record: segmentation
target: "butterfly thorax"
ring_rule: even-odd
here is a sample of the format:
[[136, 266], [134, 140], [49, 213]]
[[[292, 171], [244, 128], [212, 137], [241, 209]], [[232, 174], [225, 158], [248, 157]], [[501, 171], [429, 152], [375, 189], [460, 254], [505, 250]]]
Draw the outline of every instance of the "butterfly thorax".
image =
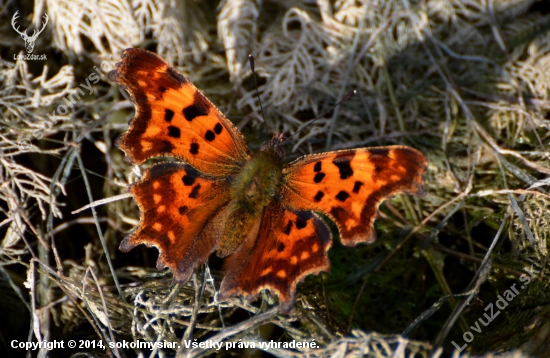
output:
[[224, 232], [220, 239], [217, 256], [224, 257], [234, 252], [247, 237], [256, 235], [264, 210], [276, 195], [282, 179], [282, 152], [278, 143], [274, 144], [275, 136], [272, 140], [263, 144], [259, 152], [243, 167], [242, 171], [233, 178], [231, 186], [231, 201], [228, 208], [227, 220]]

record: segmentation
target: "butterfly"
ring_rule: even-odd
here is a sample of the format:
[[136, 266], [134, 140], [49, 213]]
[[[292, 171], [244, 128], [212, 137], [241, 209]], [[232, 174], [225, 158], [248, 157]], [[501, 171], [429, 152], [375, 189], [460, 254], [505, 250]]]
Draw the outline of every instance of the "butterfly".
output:
[[131, 185], [128, 189], [140, 209], [140, 223], [120, 243], [120, 250], [126, 252], [140, 244], [156, 247], [160, 251], [157, 269], [170, 268], [177, 283], [187, 282], [196, 266], [205, 262], [213, 251], [224, 259], [224, 273], [219, 296], [222, 301], [239, 294], [252, 302], [262, 289], [268, 289], [279, 296], [281, 313], [289, 313], [295, 305], [297, 283], [308, 275], [330, 270], [330, 264], [327, 252], [332, 245], [332, 235], [327, 223], [316, 213], [322, 213], [336, 223], [343, 244], [351, 247], [361, 242], [372, 242], [376, 239], [373, 223], [378, 214], [378, 207], [384, 199], [402, 192], [421, 196], [425, 194], [424, 182], [427, 160], [423, 154], [410, 147], [392, 146], [343, 150], [303, 156], [288, 164], [283, 164], [283, 134], [277, 132], [253, 155], [238, 129], [188, 80], [158, 55], [143, 49], [132, 48], [126, 50], [109, 77], [128, 91], [136, 108], [135, 117], [129, 121], [129, 130], [119, 137], [115, 143], [126, 155], [126, 160], [139, 165], [151, 157], [168, 156], [182, 160], [155, 164], [146, 170], [141, 180]]

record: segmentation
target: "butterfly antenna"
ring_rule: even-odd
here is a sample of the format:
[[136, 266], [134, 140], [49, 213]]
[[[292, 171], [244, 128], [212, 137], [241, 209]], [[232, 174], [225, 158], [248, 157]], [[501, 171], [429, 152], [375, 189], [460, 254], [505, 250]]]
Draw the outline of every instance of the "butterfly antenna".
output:
[[330, 108], [325, 111], [320, 115], [306, 124], [301, 129], [294, 133], [284, 140], [281, 144], [282, 144], [288, 141], [294, 136], [299, 133], [317, 120], [323, 117], [328, 113], [341, 104], [349, 100], [352, 96], [356, 94], [357, 90], [353, 90], [345, 95], [344, 98]]
[[250, 53], [249, 56], [249, 60], [251, 71], [253, 75], [256, 92], [259, 100], [262, 116], [263, 121], [269, 133], [270, 129], [267, 124], [265, 114], [264, 112], [260, 94], [258, 88], [257, 84], [257, 80], [255, 70], [255, 65], [254, 58]]

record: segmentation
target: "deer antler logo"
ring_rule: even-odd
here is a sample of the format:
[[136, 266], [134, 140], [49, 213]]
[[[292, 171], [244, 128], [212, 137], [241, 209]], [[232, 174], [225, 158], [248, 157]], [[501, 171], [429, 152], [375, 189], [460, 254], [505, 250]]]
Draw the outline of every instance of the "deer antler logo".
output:
[[45, 28], [48, 22], [48, 17], [45, 13], [43, 17], [45, 21], [42, 23], [42, 27], [39, 31], [35, 29], [32, 36], [28, 36], [26, 32], [27, 30], [23, 32], [19, 31], [19, 25], [16, 29], [16, 21], [19, 16], [17, 10], [12, 19], [11, 24], [15, 31], [20, 34], [25, 42], [25, 47], [28, 54], [32, 54], [34, 48], [35, 42], [38, 36]]

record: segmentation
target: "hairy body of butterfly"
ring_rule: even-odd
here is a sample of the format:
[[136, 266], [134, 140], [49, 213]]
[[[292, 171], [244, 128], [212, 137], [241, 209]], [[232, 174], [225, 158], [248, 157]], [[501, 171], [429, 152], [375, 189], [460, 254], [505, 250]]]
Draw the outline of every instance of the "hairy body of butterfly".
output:
[[116, 69], [108, 75], [128, 90], [136, 106], [136, 116], [130, 123], [129, 130], [117, 140], [116, 145], [125, 152], [129, 161], [138, 165], [148, 158], [165, 155], [180, 159], [185, 163], [171, 162], [157, 164], [146, 170], [143, 179], [128, 188], [141, 210], [140, 225], [121, 242], [120, 249], [125, 252], [140, 244], [157, 247], [160, 252], [157, 268], [172, 268], [176, 282], [186, 282], [197, 264], [205, 262], [212, 251], [225, 258], [224, 273], [219, 295], [223, 299], [240, 293], [250, 300], [255, 299], [260, 289], [267, 288], [279, 295], [282, 312], [288, 313], [294, 305], [297, 283], [306, 276], [331, 269], [327, 253], [333, 240], [327, 224], [314, 212], [322, 212], [336, 223], [343, 244], [348, 246], [376, 240], [373, 225], [380, 203], [386, 198], [402, 192], [424, 195], [423, 177], [428, 163], [425, 156], [413, 148], [401, 146], [352, 149], [304, 156], [283, 166], [282, 134], [277, 133], [253, 155], [236, 127], [184, 77], [154, 53], [139, 49], [127, 49]]

